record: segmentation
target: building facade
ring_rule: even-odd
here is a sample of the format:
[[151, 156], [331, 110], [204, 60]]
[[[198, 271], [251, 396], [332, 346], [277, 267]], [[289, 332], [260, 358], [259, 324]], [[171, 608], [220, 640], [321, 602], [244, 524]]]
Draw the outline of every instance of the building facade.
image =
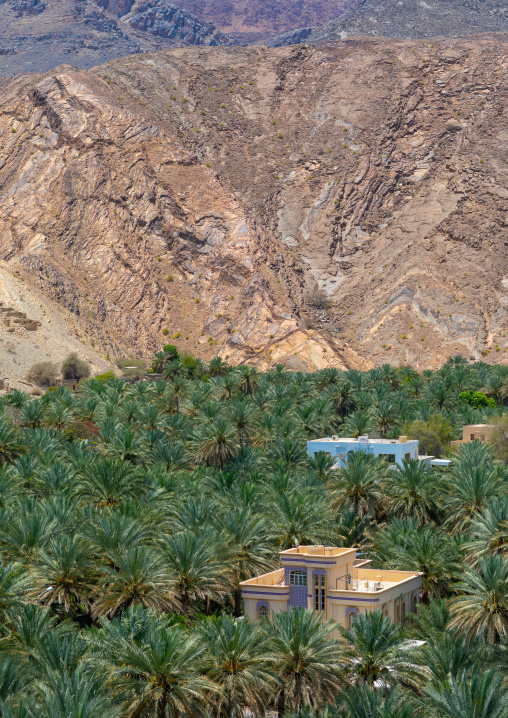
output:
[[357, 559], [357, 549], [319, 546], [301, 546], [280, 552], [282, 568], [240, 583], [244, 605], [244, 615], [255, 621], [275, 613], [293, 608], [323, 612], [323, 618], [336, 620], [344, 626], [350, 626], [354, 616], [366, 611], [381, 609], [385, 615], [397, 622], [404, 623], [406, 614], [410, 611], [414, 612], [420, 600], [421, 582], [421, 573], [410, 571], [396, 571], [370, 568], [370, 561]]
[[493, 425], [483, 424], [479, 424], [475, 425], [463, 425], [463, 436], [462, 440], [451, 441], [452, 446], [459, 446], [464, 443], [468, 443], [477, 440], [483, 443], [490, 441], [495, 427]]
[[418, 455], [419, 445], [419, 440], [408, 440], [406, 436], [401, 436], [396, 440], [384, 439], [374, 439], [367, 436], [360, 436], [356, 438], [333, 437], [312, 440], [307, 442], [307, 451], [313, 458], [316, 452], [322, 451], [336, 457], [338, 467], [342, 468], [346, 464], [349, 452], [362, 452], [383, 458], [390, 464], [396, 464], [402, 467], [402, 462], [412, 459], [419, 459], [430, 463], [433, 457], [427, 456], [422, 457]]

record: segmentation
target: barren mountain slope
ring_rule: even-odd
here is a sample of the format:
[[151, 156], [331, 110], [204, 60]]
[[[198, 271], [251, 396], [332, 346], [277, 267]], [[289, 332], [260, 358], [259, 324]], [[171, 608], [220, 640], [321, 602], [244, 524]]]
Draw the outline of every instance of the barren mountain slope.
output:
[[174, 0], [175, 4], [211, 22], [224, 32], [243, 33], [251, 33], [256, 36], [267, 36], [305, 26], [316, 27], [335, 19], [347, 10], [356, 6], [358, 0], [293, 0]]
[[410, 38], [458, 37], [483, 32], [508, 32], [508, 3], [504, 0], [482, 0], [478, 2], [470, 0], [393, 0], [361, 0], [350, 11], [340, 17], [332, 18], [330, 22], [315, 30], [307, 41], [319, 43], [336, 39], [357, 36], [368, 36]]
[[215, 171], [224, 185], [233, 188], [242, 210], [254, 218], [278, 253], [268, 261], [304, 322], [341, 338], [374, 363], [408, 361], [420, 367], [436, 366], [458, 351], [469, 357], [487, 356], [489, 361], [506, 361], [508, 288], [506, 209], [508, 196], [507, 151], [507, 37], [486, 37], [440, 42], [353, 40], [323, 47], [180, 50], [113, 62], [95, 71], [110, 81], [112, 92], [144, 104], [165, 131], [181, 138], [182, 143]]
[[236, 42], [217, 30], [214, 25], [178, 7], [167, 0], [100, 0], [96, 3], [91, 0], [11, 0], [7, 2], [0, 1], [0, 76], [11, 76], [24, 72], [45, 72], [64, 62], [82, 68], [88, 68], [114, 58], [134, 53], [190, 45], [228, 45]]
[[[63, 71], [40, 80], [25, 75], [9, 84], [4, 82], [0, 112], [0, 257], [3, 269], [32, 287], [39, 297], [47, 315], [64, 316], [65, 332], [59, 318], [55, 333], [73, 333], [86, 349], [116, 356], [127, 353], [148, 355], [173, 338], [180, 346], [207, 360], [219, 352], [234, 362], [248, 360], [264, 366], [280, 361], [297, 370], [329, 366], [370, 366], [339, 340], [322, 338], [316, 331], [301, 330], [288, 304], [285, 284], [279, 284], [271, 267], [277, 267], [276, 253], [266, 232], [246, 213], [237, 199], [223, 187], [213, 170], [199, 164], [194, 155], [186, 150], [176, 132], [154, 121], [151, 110], [120, 95], [117, 87], [89, 73]], [[14, 348], [26, 340], [27, 322], [0, 326], [0, 361], [2, 357], [1, 333], [5, 332]], [[0, 290], [5, 291], [6, 278], [0, 276]]]

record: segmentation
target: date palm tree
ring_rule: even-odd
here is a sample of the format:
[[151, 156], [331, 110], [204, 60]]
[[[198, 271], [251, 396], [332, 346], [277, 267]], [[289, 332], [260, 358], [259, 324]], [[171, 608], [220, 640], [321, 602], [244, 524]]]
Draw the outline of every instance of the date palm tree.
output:
[[377, 556], [388, 565], [395, 569], [418, 571], [422, 573], [422, 589], [421, 598], [423, 603], [427, 603], [430, 599], [445, 595], [451, 590], [452, 584], [460, 574], [458, 549], [447, 534], [439, 530], [436, 526], [431, 524], [422, 527], [414, 519], [404, 522], [396, 519], [385, 529], [379, 532], [375, 538], [375, 551]]
[[358, 614], [352, 623], [351, 628], [337, 627], [344, 641], [340, 645], [340, 665], [344, 676], [349, 683], [365, 682], [371, 686], [392, 686], [397, 684], [416, 687], [419, 682], [419, 670], [405, 632], [401, 625], [394, 623], [379, 610]]
[[403, 461], [401, 466], [397, 465], [394, 469], [387, 471], [383, 480], [382, 489], [386, 505], [389, 513], [402, 518], [414, 517], [423, 524], [438, 519], [438, 508], [436, 498], [442, 490], [436, 478], [436, 474], [428, 470], [426, 465], [415, 458], [408, 461]]
[[487, 504], [482, 513], [478, 514], [470, 525], [468, 541], [462, 546], [470, 562], [477, 564], [478, 558], [489, 554], [498, 553], [504, 556], [508, 556], [508, 497], [501, 496]]
[[12, 463], [26, 451], [27, 447], [23, 441], [21, 436], [7, 421], [0, 419], [0, 465], [6, 463]]
[[508, 711], [508, 689], [503, 683], [503, 677], [493, 670], [482, 672], [477, 667], [472, 674], [465, 670], [456, 679], [451, 675], [445, 683], [434, 683], [425, 688], [424, 692], [430, 699], [431, 710], [434, 709], [434, 714], [446, 718], [504, 718]]
[[78, 494], [84, 499], [92, 502], [97, 506], [114, 506], [126, 501], [139, 497], [143, 492], [143, 484], [140, 473], [129, 463], [123, 460], [106, 458], [89, 464], [83, 471], [78, 483]]
[[95, 566], [91, 556], [89, 547], [80, 536], [64, 537], [49, 540], [47, 550], [39, 552], [33, 574], [33, 587], [30, 594], [42, 603], [48, 606], [58, 603], [63, 605], [68, 617], [72, 619], [80, 606], [87, 611], [89, 596], [97, 575]]
[[232, 718], [240, 715], [247, 710], [251, 711], [256, 715], [263, 715], [270, 696], [279, 683], [273, 669], [274, 657], [270, 649], [266, 629], [260, 623], [251, 624], [248, 620], [236, 621], [230, 616], [224, 615], [220, 617], [210, 619], [201, 625], [199, 633], [206, 648], [203, 669], [208, 677], [219, 687], [214, 713], [225, 718]]
[[316, 707], [326, 702], [333, 700], [342, 682], [339, 669], [339, 662], [341, 641], [330, 639], [330, 634], [338, 625], [332, 621], [322, 622], [322, 616], [309, 611], [299, 610], [291, 610], [277, 613], [271, 617], [268, 627], [275, 669], [282, 683], [277, 693], [276, 706], [280, 718], [288, 711], [294, 711], [297, 715], [304, 706]]
[[269, 570], [275, 566], [275, 558], [271, 534], [265, 521], [258, 516], [252, 516], [250, 510], [246, 507], [234, 510], [226, 511], [219, 523], [223, 533], [234, 596], [234, 615], [239, 618], [242, 614], [242, 598], [239, 583], [257, 573]]
[[106, 677], [106, 681], [113, 698], [122, 703], [122, 715], [126, 718], [203, 718], [209, 714], [209, 707], [218, 687], [202, 673], [202, 665], [205, 646], [196, 635], [190, 636], [183, 629], [163, 627], [155, 621], [151, 627], [145, 620], [138, 636], [125, 635], [114, 622], [102, 622], [103, 628], [92, 636], [93, 649], [92, 656], [97, 663], [97, 667]]
[[358, 513], [360, 517], [374, 514], [380, 501], [380, 493], [379, 482], [386, 475], [387, 467], [380, 459], [362, 452], [352, 452], [348, 457], [346, 465], [338, 470], [331, 481], [331, 488], [333, 492], [335, 506], [340, 509], [351, 510]]
[[178, 533], [163, 538], [157, 543], [162, 552], [162, 557], [172, 589], [178, 598], [183, 614], [187, 616], [191, 609], [190, 603], [199, 598], [204, 599], [219, 596], [221, 587], [225, 584], [225, 573], [224, 552], [221, 548], [216, 537], [208, 533], [198, 532], [192, 530]]
[[194, 438], [195, 453], [197, 461], [201, 461], [205, 463], [209, 466], [215, 466], [221, 469], [238, 453], [239, 445], [237, 434], [233, 426], [226, 420], [220, 418], [210, 424], [206, 424], [197, 431]]
[[465, 631], [469, 640], [478, 635], [490, 644], [498, 643], [501, 637], [508, 638], [508, 559], [496, 553], [495, 555], [480, 557], [478, 561], [478, 571], [471, 567], [464, 569], [461, 581], [455, 585], [459, 595], [451, 600], [450, 607], [453, 617], [450, 627], [456, 627], [460, 630]]
[[25, 566], [20, 563], [4, 563], [0, 568], [0, 617], [5, 617], [6, 612], [14, 611], [25, 602], [31, 583], [31, 578]]
[[172, 590], [166, 569], [159, 554], [155, 549], [143, 546], [132, 548], [124, 548], [117, 552], [107, 554], [111, 564], [102, 566], [102, 576], [94, 595], [93, 613], [94, 617], [101, 615], [114, 616], [120, 611], [132, 606], [140, 605], [158, 612], [167, 612], [178, 607], [177, 599]]

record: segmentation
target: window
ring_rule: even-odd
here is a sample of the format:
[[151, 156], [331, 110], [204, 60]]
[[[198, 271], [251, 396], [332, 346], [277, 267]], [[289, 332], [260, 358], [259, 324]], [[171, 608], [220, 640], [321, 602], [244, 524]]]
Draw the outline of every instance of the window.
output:
[[269, 603], [265, 601], [260, 601], [257, 605], [257, 611], [258, 619], [262, 619], [268, 617], [269, 613]]
[[475, 436], [474, 434], [470, 434], [470, 441], [474, 441], [475, 440]]
[[395, 621], [396, 623], [400, 623], [400, 604], [398, 600], [397, 601], [395, 607]]
[[345, 460], [345, 453], [339, 453], [338, 455], [339, 459], [344, 460]]
[[381, 458], [385, 460], [389, 463], [391, 464], [395, 463], [395, 454], [379, 454], [379, 458]]
[[483, 433], [480, 437], [481, 442], [485, 442], [486, 438], [484, 434]]
[[405, 601], [402, 601], [402, 616], [401, 614], [402, 621], [401, 621], [403, 625], [405, 624], [406, 616], [406, 606]]
[[417, 597], [415, 594], [413, 597], [413, 609], [412, 609], [414, 613], [416, 613], [417, 607]]
[[352, 629], [354, 620], [355, 620], [358, 614], [358, 613], [357, 609], [352, 608], [346, 610], [347, 615], [346, 616], [346, 621], [348, 630]]
[[299, 570], [295, 570], [290, 573], [290, 586], [307, 586], [307, 576], [305, 571]]
[[313, 576], [314, 596], [314, 610], [319, 611], [325, 611], [325, 572], [320, 573], [316, 572]]
[[411, 457], [410, 454], [411, 453], [406, 453], [405, 456], [405, 461], [408, 462], [409, 462]]
[[382, 609], [383, 617], [387, 617], [387, 619], [389, 615], [388, 608], [388, 604], [383, 604]]
[[258, 618], [261, 619], [267, 617], [268, 617], [269, 610], [267, 606], [265, 605], [261, 605], [258, 610]]

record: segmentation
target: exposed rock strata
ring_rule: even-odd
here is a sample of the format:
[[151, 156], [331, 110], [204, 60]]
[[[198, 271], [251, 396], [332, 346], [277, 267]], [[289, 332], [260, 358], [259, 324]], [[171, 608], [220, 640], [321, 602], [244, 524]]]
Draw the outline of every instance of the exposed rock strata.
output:
[[119, 60], [96, 72], [109, 77], [119, 93], [128, 93], [136, 101], [144, 101], [167, 131], [182, 135], [187, 148], [211, 166], [226, 186], [233, 187], [241, 206], [264, 229], [276, 252], [268, 261], [291, 299], [290, 308], [299, 314], [301, 326], [312, 326], [344, 341], [374, 363], [407, 361], [421, 367], [437, 366], [456, 353], [493, 362], [506, 361], [508, 346], [508, 256], [507, 252], [508, 138], [506, 131], [508, 48], [506, 35], [429, 43], [376, 40], [351, 40], [321, 47], [181, 51], [158, 54], [131, 65]]
[[344, 344], [301, 328], [270, 266], [276, 257], [266, 232], [246, 214], [239, 201], [223, 187], [216, 174], [182, 146], [180, 139], [157, 124], [143, 108], [122, 97], [104, 81], [86, 73], [64, 73], [47, 77], [19, 100], [0, 110], [0, 258], [11, 273], [18, 273], [45, 298], [46, 311], [65, 311], [69, 327], [85, 345], [115, 355], [128, 353], [151, 354], [175, 334], [179, 345], [206, 359], [218, 352], [236, 362], [248, 360], [264, 366], [279, 362], [301, 369], [325, 366], [370, 366]]

